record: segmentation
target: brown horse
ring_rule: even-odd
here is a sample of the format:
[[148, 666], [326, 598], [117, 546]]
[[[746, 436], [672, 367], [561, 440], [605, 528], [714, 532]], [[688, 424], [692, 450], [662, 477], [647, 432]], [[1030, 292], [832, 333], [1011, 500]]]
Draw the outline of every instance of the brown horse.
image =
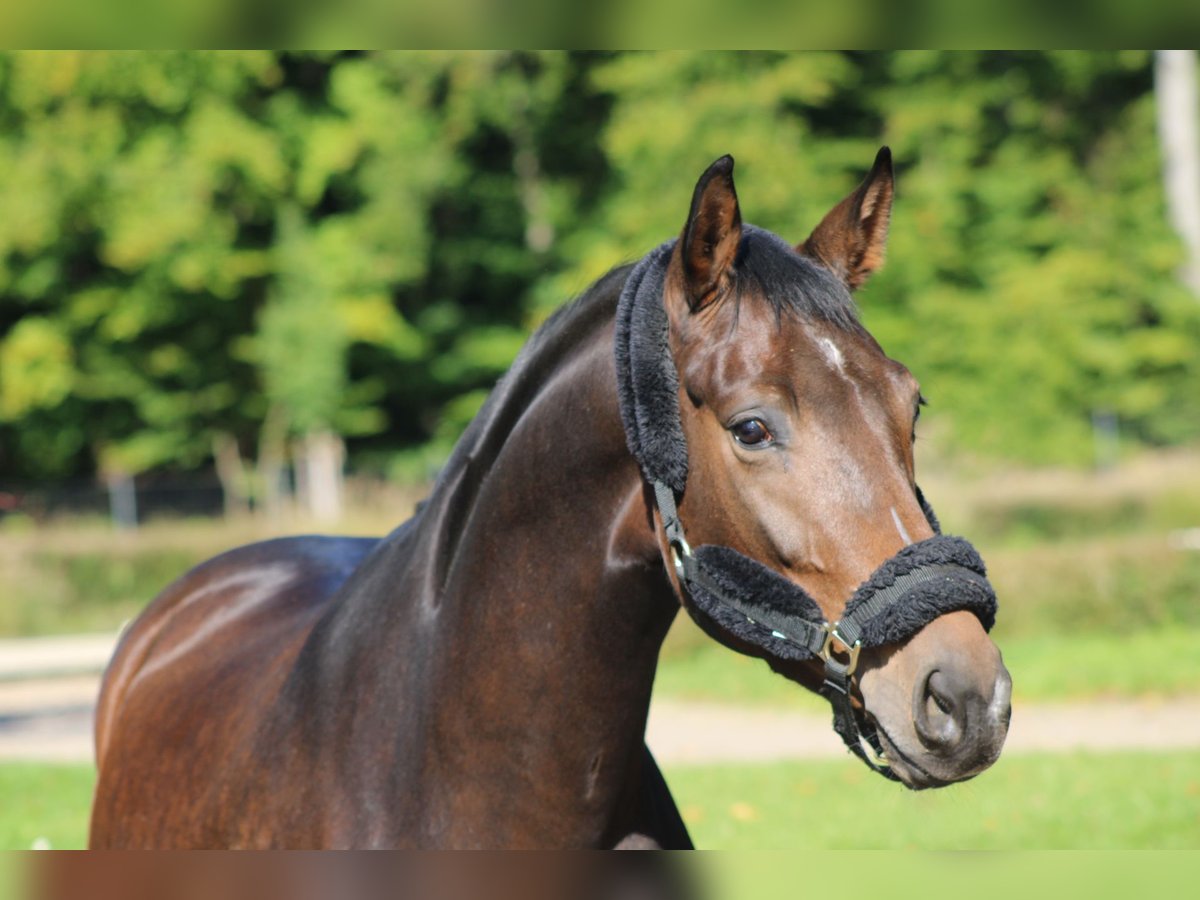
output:
[[[681, 602], [712, 634], [814, 690], [822, 684], [820, 660], [775, 656], [698, 609], [677, 576], [658, 503], [632, 454], [620, 407], [613, 323], [630, 268], [610, 273], [534, 335], [462, 438], [419, 514], [383, 539], [295, 537], [238, 548], [201, 565], [166, 589], [126, 632], [105, 677], [96, 725], [98, 777], [91, 829], [93, 847], [610, 847], [624, 843], [689, 846], [687, 833], [643, 739], [659, 648]], [[884, 562], [935, 535], [914, 486], [913, 433], [919, 400], [918, 383], [859, 325], [850, 295], [881, 262], [894, 190], [886, 147], [868, 178], [795, 249], [741, 222], [728, 156], [708, 169], [697, 186], [682, 237], [662, 255], [660, 304], [665, 314], [689, 479], [677, 512], [692, 542], [726, 545], [812, 597], [828, 622], [836, 621], [852, 593]], [[961, 608], [936, 617], [906, 639], [864, 649], [850, 690], [856, 722], [875, 731], [893, 777], [916, 789], [971, 778], [996, 760], [1007, 730], [1010, 679], [978, 616]]]

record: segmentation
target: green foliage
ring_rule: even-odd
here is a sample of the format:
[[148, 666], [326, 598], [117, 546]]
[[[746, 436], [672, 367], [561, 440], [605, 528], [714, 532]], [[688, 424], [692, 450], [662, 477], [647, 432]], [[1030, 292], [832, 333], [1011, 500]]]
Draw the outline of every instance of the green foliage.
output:
[[1115, 414], [1126, 444], [1175, 444], [1200, 438], [1200, 303], [1175, 282], [1180, 251], [1164, 217], [1150, 56], [1146, 52], [616, 53], [487, 52], [291, 53], [265, 52], [7, 53], [0, 55], [0, 463], [6, 476], [42, 478], [208, 466], [215, 435], [233, 435], [244, 452], [254, 452], [270, 409], [292, 435], [329, 427], [349, 437], [352, 463], [403, 472], [437, 462], [535, 323], [603, 272], [679, 232], [695, 178], [714, 157], [733, 152], [746, 218], [798, 241], [856, 183], [881, 142], [892, 145], [899, 170], [889, 263], [861, 296], [865, 319], [888, 351], [914, 369], [934, 401], [929, 420], [941, 454], [1077, 464], [1091, 460], [1093, 413]]
[[11, 420], [21, 417], [36, 409], [53, 409], [67, 397], [73, 385], [73, 353], [67, 338], [52, 320], [38, 317], [20, 320], [7, 335], [0, 357], [0, 413]]
[[707, 53], [625, 53], [597, 67], [592, 76], [595, 86], [613, 97], [613, 110], [601, 136], [613, 183], [593, 215], [581, 223], [563, 243], [571, 267], [542, 293], [542, 301], [553, 306], [567, 285], [587, 284], [620, 262], [636, 258], [661, 241], [676, 236], [684, 224], [694, 181], [710, 162], [727, 152], [737, 158], [737, 182], [745, 216], [751, 221], [799, 240], [802, 221], [814, 226], [820, 214], [812, 196], [832, 177], [851, 187], [852, 172], [861, 175], [876, 149], [871, 139], [852, 134], [820, 134], [813, 112], [834, 107], [838, 96], [852, 89], [860, 74], [850, 58], [837, 53]]
[[1092, 455], [1091, 418], [1094, 410], [1116, 413], [1130, 441], [1166, 444], [1200, 437], [1200, 303], [1176, 283], [1173, 272], [1180, 251], [1165, 221], [1148, 53], [988, 53], [908, 52], [870, 55], [696, 54], [623, 55], [595, 72], [597, 83], [617, 96], [605, 136], [609, 160], [620, 181], [591, 230], [582, 230], [572, 248], [576, 268], [564, 281], [595, 277], [612, 259], [633, 256], [681, 228], [688, 181], [676, 191], [678, 204], [646, 202], [725, 151], [737, 157], [739, 190], [746, 218], [799, 241], [861, 176], [879, 143], [892, 145], [898, 169], [898, 192], [888, 265], [861, 297], [866, 321], [892, 355], [910, 365], [936, 402], [930, 413], [951, 425], [940, 437], [949, 451], [1029, 462], [1087, 463]]

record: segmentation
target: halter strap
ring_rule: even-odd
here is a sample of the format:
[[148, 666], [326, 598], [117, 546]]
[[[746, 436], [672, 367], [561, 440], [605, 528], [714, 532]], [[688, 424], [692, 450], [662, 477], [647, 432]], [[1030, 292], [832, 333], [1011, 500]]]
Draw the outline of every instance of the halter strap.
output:
[[769, 627], [775, 636], [805, 650], [813, 657], [819, 656], [827, 640], [828, 630], [804, 618], [782, 614], [772, 609], [743, 600], [726, 592], [721, 585], [707, 575], [692, 552], [686, 540], [681, 522], [678, 516], [674, 492], [661, 482], [655, 481], [654, 488], [657, 503], [671, 550], [674, 567], [682, 587], [692, 593], [691, 586], [698, 586], [725, 605], [746, 617], [749, 621]]

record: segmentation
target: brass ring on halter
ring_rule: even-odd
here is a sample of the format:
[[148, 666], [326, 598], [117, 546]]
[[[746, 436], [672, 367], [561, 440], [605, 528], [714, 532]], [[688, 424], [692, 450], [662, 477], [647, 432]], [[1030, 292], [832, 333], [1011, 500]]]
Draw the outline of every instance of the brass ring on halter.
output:
[[691, 549], [686, 540], [682, 535], [670, 542], [670, 551], [675, 572], [680, 583], [682, 584], [686, 583], [685, 569], [681, 555], [684, 557], [690, 557], [692, 553]]
[[838, 623], [831, 625], [826, 622], [823, 626], [826, 636], [820, 652], [820, 657], [827, 661], [834, 659], [833, 654], [835, 650], [833, 643], [835, 639], [842, 647], [835, 652], [849, 655], [849, 660], [846, 666], [845, 676], [849, 677], [855, 672], [862, 647], [861, 640], [856, 640], [851, 646], [838, 632]]

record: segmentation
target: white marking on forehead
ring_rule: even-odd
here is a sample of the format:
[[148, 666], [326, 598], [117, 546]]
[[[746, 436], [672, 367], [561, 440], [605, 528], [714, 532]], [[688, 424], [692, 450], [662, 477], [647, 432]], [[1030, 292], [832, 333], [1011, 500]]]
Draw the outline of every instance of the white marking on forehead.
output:
[[829, 337], [821, 337], [816, 341], [830, 365], [840, 373], [844, 374], [844, 358], [840, 350], [834, 342]]
[[902, 522], [895, 508], [891, 506], [890, 510], [893, 521], [900, 535], [907, 545], [914, 543]]
[[846, 371], [844, 355], [836, 343], [829, 336], [813, 336], [816, 345], [832, 369], [839, 377], [850, 385], [853, 390], [861, 408], [863, 403], [862, 391], [857, 381]]

